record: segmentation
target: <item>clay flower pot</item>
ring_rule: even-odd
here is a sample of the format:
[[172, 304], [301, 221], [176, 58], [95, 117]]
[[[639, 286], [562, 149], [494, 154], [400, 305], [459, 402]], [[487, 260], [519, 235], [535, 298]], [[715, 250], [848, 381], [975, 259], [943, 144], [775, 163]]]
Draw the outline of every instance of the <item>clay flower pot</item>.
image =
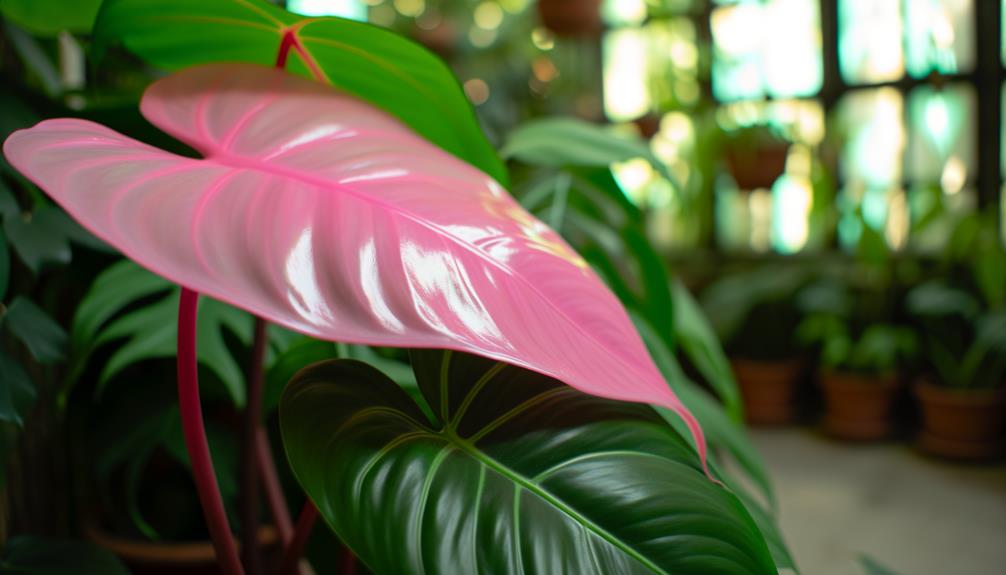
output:
[[601, 0], [538, 0], [537, 5], [540, 20], [544, 26], [559, 36], [586, 36], [599, 34], [602, 28], [600, 13]]
[[839, 438], [864, 441], [884, 439], [889, 436], [893, 429], [892, 409], [899, 390], [898, 378], [893, 374], [873, 374], [869, 375], [826, 370], [820, 374], [820, 382], [824, 396], [826, 408], [824, 419], [824, 426], [828, 433]]
[[919, 444], [924, 451], [935, 455], [964, 460], [979, 460], [993, 458], [1006, 453], [1006, 439], [1003, 434], [1006, 429], [1006, 388], [973, 390], [969, 389], [954, 389], [935, 385], [927, 381], [921, 381], [914, 387], [915, 395], [919, 402], [922, 418], [922, 429]]
[[797, 417], [796, 402], [796, 393], [803, 371], [803, 363], [797, 359], [773, 361], [766, 361], [742, 359], [734, 359], [731, 363], [741, 391], [745, 409], [745, 419], [751, 425], [779, 425], [793, 422]]

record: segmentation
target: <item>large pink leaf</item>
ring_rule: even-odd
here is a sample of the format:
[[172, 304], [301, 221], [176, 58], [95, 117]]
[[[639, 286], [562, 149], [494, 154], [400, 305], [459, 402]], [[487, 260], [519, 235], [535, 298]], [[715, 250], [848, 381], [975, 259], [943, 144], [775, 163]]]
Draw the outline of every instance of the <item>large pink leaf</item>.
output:
[[278, 324], [323, 339], [389, 346], [448, 348], [476, 353], [545, 373], [587, 393], [623, 400], [662, 404], [682, 414], [704, 454], [701, 431], [661, 377], [620, 303], [581, 259], [557, 234], [522, 208], [491, 178], [429, 143], [380, 110], [330, 88], [272, 69], [249, 65], [219, 64], [189, 69], [154, 83], [142, 98], [141, 111], [152, 123], [203, 153], [204, 159], [187, 158], [150, 147], [96, 124], [76, 119], [49, 120], [11, 135], [3, 147], [9, 162], [39, 185], [88, 229], [149, 269], [187, 287], [245, 309]]

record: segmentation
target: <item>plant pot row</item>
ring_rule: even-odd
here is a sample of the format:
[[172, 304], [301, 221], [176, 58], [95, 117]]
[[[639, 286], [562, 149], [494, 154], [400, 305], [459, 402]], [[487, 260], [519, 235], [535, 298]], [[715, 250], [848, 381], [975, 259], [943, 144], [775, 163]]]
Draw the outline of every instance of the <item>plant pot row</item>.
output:
[[[957, 390], [936, 385], [921, 378], [910, 386], [922, 422], [917, 443], [922, 450], [933, 455], [962, 460], [986, 460], [1006, 455], [1006, 389], [978, 390]], [[817, 378], [824, 404], [823, 427], [831, 436], [854, 441], [873, 441], [891, 438], [897, 431], [896, 409], [907, 388], [894, 374], [872, 376], [821, 370]], [[800, 394], [808, 373], [802, 360], [770, 361], [735, 359], [732, 363], [744, 400], [747, 423], [754, 425], [782, 425], [796, 422], [800, 417]]]

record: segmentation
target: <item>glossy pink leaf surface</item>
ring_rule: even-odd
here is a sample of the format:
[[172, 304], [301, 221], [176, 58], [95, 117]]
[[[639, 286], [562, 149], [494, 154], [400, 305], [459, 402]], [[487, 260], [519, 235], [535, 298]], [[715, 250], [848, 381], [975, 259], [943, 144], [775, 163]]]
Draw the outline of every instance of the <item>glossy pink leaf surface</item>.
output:
[[698, 426], [666, 385], [618, 300], [581, 259], [557, 234], [522, 208], [490, 177], [425, 141], [386, 113], [331, 88], [272, 69], [250, 65], [216, 64], [186, 70], [154, 83], [142, 98], [141, 111], [155, 125], [201, 152], [203, 159], [187, 158], [156, 149], [91, 122], [73, 119], [50, 120], [10, 135], [3, 148], [10, 163], [39, 185], [83, 225], [145, 267], [184, 286], [245, 309], [278, 324], [321, 339], [389, 346], [446, 348], [476, 353], [545, 373], [587, 393], [616, 399], [659, 404], [678, 411], [689, 425], [702, 453], [705, 447]]

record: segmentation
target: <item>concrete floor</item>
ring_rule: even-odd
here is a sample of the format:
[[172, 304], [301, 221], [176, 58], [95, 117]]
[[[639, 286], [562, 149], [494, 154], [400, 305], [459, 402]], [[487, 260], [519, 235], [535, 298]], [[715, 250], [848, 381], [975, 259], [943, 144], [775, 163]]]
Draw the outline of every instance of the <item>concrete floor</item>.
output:
[[772, 475], [780, 504], [782, 529], [803, 575], [864, 575], [857, 558], [864, 553], [901, 575], [1006, 575], [1006, 463], [982, 466], [953, 464], [926, 458], [901, 442], [875, 445], [848, 444], [832, 441], [809, 429], [792, 428], [776, 430], [756, 429], [751, 434]]

